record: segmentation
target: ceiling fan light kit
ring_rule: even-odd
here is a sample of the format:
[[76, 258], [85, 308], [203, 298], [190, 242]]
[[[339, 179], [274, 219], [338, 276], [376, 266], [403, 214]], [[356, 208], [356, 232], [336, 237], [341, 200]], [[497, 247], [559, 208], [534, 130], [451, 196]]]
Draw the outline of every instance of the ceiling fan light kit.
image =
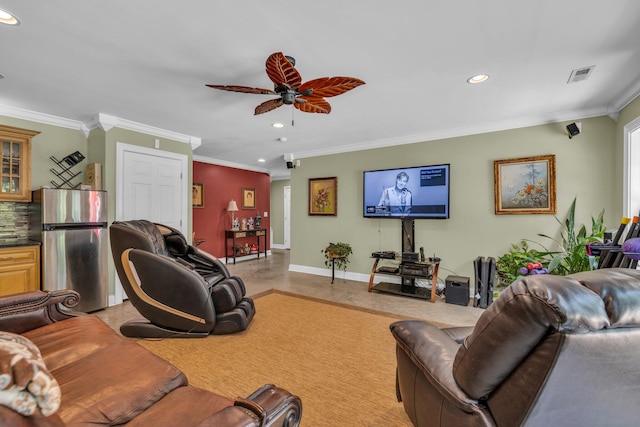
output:
[[332, 106], [324, 99], [342, 94], [366, 83], [358, 78], [340, 76], [336, 77], [326, 77], [315, 79], [302, 84], [301, 74], [295, 69], [295, 59], [280, 52], [275, 52], [268, 57], [266, 63], [266, 73], [274, 85], [274, 90], [269, 89], [230, 85], [217, 85], [207, 84], [206, 86], [216, 89], [244, 93], [274, 95], [279, 95], [279, 97], [265, 102], [257, 106], [254, 112], [255, 115], [262, 114], [273, 110], [283, 105], [292, 105], [297, 109], [303, 112], [329, 114]]

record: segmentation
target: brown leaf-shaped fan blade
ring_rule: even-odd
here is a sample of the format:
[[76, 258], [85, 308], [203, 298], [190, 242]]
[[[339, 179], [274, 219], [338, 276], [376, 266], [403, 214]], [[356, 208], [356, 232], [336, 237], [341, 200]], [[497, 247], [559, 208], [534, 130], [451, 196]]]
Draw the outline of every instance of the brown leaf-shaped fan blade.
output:
[[303, 103], [295, 102], [294, 106], [301, 111], [311, 113], [320, 113], [327, 114], [331, 112], [331, 106], [324, 98], [311, 96], [299, 96], [298, 99], [307, 100]]
[[228, 91], [245, 93], [258, 94], [276, 94], [276, 92], [270, 89], [258, 88], [248, 87], [244, 86], [222, 85], [213, 85], [207, 84], [206, 86], [216, 89]]
[[315, 97], [330, 97], [342, 94], [358, 86], [365, 84], [365, 82], [359, 79], [350, 77], [339, 76], [335, 77], [327, 77], [315, 79], [304, 83], [299, 88], [299, 93], [309, 89], [313, 89], [312, 95]]
[[276, 99], [270, 100], [263, 103], [257, 106], [255, 110], [254, 115], [262, 114], [273, 110], [283, 105], [283, 101], [281, 97]]
[[266, 72], [271, 81], [277, 86], [282, 86], [283, 83], [294, 89], [298, 88], [302, 84], [301, 76], [288, 59], [287, 59], [282, 52], [276, 52], [269, 56], [266, 62]]

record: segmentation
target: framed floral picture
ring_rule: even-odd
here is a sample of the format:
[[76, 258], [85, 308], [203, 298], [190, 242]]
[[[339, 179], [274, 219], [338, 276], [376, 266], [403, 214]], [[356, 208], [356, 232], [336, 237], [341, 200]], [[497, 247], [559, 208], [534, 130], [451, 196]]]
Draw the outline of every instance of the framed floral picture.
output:
[[330, 177], [326, 178], [317, 178], [309, 179], [309, 208], [308, 215], [337, 216], [337, 177]]
[[556, 214], [555, 154], [542, 156], [500, 160], [494, 161], [495, 214]]

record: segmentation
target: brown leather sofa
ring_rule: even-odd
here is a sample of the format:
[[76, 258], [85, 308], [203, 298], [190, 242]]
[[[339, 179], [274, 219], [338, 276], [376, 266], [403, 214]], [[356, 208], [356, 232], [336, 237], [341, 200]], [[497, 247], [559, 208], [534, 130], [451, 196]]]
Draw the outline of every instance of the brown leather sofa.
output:
[[[77, 313], [70, 310], [78, 301], [78, 294], [72, 291], [35, 292], [0, 297], [0, 370], [0, 426], [81, 426], [88, 425], [157, 427], [258, 426], [298, 426], [302, 409], [300, 399], [277, 387], [269, 385], [262, 387], [246, 399], [231, 399], [189, 385], [186, 376], [177, 368], [131, 340], [121, 337], [96, 316]], [[20, 385], [29, 397], [35, 396], [39, 407], [30, 415], [23, 415], [25, 408], [24, 401], [8, 402], [6, 397]], [[37, 346], [31, 358], [41, 360], [28, 360], [24, 351], [6, 353], [7, 345], [17, 345], [26, 342]], [[34, 369], [44, 373], [53, 383], [50, 393], [44, 393], [33, 376]], [[53, 408], [49, 405], [45, 416], [41, 410], [44, 399], [56, 404]], [[12, 336], [13, 340], [8, 342], [1, 339]], [[23, 381], [27, 373], [30, 381]]]
[[440, 328], [424, 321], [401, 321], [391, 324], [391, 330], [397, 342], [397, 394], [415, 426], [631, 426], [640, 424], [640, 271], [625, 269], [602, 269], [564, 277], [549, 275], [528, 276], [512, 284], [483, 313], [474, 328]]

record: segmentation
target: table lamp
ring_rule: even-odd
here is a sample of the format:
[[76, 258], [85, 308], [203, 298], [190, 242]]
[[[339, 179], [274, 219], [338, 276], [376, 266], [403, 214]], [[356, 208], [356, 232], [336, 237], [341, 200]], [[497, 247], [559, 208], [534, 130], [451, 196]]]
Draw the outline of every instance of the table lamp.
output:
[[235, 220], [234, 216], [234, 212], [239, 210], [237, 204], [235, 200], [231, 199], [226, 210], [232, 213], [232, 216], [231, 229], [236, 229], [236, 227], [234, 225]]

